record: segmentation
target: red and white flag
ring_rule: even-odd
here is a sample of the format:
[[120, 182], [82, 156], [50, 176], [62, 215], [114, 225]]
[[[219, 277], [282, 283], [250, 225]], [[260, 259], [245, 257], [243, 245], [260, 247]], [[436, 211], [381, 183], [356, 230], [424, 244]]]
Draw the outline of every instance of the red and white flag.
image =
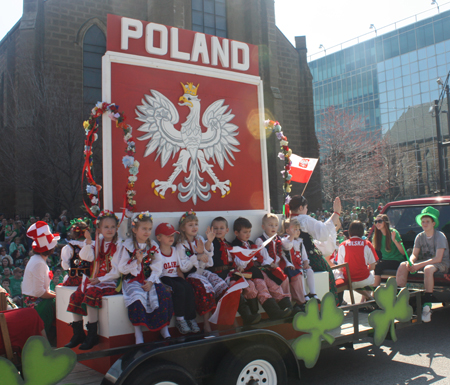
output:
[[234, 257], [236, 257], [245, 262], [249, 261], [262, 249], [277, 235], [275, 233], [275, 235], [263, 242], [263, 243], [260, 247], [253, 249], [246, 249], [239, 246], [235, 246], [231, 249], [227, 251]]
[[81, 287], [81, 292], [85, 292], [87, 287], [90, 282], [89, 277], [87, 277], [87, 276], [83, 274], [82, 278]]
[[308, 183], [311, 176], [318, 161], [318, 159], [310, 158], [303, 158], [297, 155], [292, 154], [290, 158], [292, 162], [290, 173], [292, 176], [291, 180], [300, 183]]
[[216, 309], [212, 316], [210, 317], [209, 322], [220, 325], [233, 325], [239, 305], [240, 297], [242, 290], [249, 286], [247, 282], [244, 278], [240, 278], [236, 283], [229, 288], [224, 295], [219, 301], [217, 305]]

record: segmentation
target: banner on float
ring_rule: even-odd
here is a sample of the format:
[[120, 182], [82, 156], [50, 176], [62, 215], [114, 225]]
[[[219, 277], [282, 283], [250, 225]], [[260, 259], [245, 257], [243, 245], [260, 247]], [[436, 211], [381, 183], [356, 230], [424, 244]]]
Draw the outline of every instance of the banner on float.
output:
[[[153, 213], [199, 211], [270, 210], [269, 201], [264, 121], [262, 81], [259, 76], [258, 47], [250, 44], [168, 26], [108, 14], [107, 37], [107, 51], [103, 59], [103, 100], [115, 103], [126, 116], [131, 128], [136, 151], [132, 156], [139, 166], [139, 173], [134, 187], [136, 204], [135, 211], [149, 211]], [[122, 164], [126, 148], [121, 130], [116, 129], [106, 117], [103, 121], [104, 195], [105, 207], [121, 213], [124, 200], [124, 183], [128, 176], [128, 169]]]

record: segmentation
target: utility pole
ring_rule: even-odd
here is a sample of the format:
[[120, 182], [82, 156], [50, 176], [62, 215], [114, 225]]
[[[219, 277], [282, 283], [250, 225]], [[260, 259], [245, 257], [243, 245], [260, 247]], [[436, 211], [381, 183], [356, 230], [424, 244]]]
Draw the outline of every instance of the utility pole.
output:
[[448, 80], [447, 83], [445, 87], [445, 89], [447, 100], [447, 106], [448, 106], [447, 110], [447, 114], [448, 132], [449, 136], [450, 134], [450, 91], [448, 83]]
[[444, 172], [444, 165], [442, 139], [441, 129], [440, 122], [440, 115], [439, 100], [434, 100], [434, 112], [436, 119], [437, 138], [438, 148], [438, 155], [439, 177], [439, 195], [445, 195], [446, 191], [446, 186]]

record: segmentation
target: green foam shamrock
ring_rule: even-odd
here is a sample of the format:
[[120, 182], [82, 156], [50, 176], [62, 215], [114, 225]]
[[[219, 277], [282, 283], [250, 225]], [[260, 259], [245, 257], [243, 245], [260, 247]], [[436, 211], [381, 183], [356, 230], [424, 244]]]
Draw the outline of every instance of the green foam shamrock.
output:
[[52, 349], [46, 339], [41, 336], [32, 336], [27, 341], [23, 349], [22, 356], [22, 368], [24, 379], [19, 376], [15, 367], [10, 361], [0, 356], [0, 363], [1, 383], [6, 385], [52, 385], [56, 384], [66, 377], [74, 368], [77, 360], [76, 355], [73, 351], [67, 348]]
[[398, 339], [395, 332], [395, 321], [396, 319], [402, 322], [406, 322], [410, 320], [414, 311], [409, 304], [409, 291], [404, 287], [397, 296], [397, 285], [395, 277], [390, 277], [387, 282], [385, 287], [379, 287], [375, 290], [374, 295], [377, 304], [383, 310], [375, 310], [369, 314], [368, 319], [370, 326], [374, 328], [374, 341], [375, 345], [380, 346], [384, 340], [390, 327], [391, 337], [394, 342]]
[[301, 331], [309, 333], [298, 337], [293, 343], [292, 347], [298, 358], [303, 359], [307, 368], [312, 368], [316, 363], [320, 354], [321, 344], [321, 337], [331, 345], [336, 339], [327, 333], [327, 332], [341, 326], [344, 319], [344, 314], [342, 309], [336, 307], [334, 294], [329, 292], [323, 297], [320, 313], [317, 300], [313, 298], [306, 304], [306, 313], [297, 313], [293, 321], [293, 326], [295, 330]]

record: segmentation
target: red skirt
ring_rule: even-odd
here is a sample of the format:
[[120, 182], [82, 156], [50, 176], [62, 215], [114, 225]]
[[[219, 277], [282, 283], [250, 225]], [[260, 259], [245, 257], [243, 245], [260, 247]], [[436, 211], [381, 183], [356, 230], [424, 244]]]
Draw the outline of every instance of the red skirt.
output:
[[214, 293], [208, 293], [200, 280], [193, 278], [188, 278], [185, 280], [190, 283], [194, 290], [195, 298], [195, 304], [196, 310], [199, 315], [203, 315], [207, 313], [215, 310], [216, 306], [215, 298], [214, 297]]
[[81, 290], [81, 286], [79, 286], [75, 292], [71, 295], [70, 300], [67, 311], [84, 316], [87, 315], [87, 306], [95, 308], [102, 308], [102, 296], [109, 296], [117, 294], [117, 293], [114, 287], [109, 287], [103, 288], [95, 286], [88, 287], [83, 293]]
[[73, 276], [75, 277], [68, 276], [67, 280], [63, 282], [62, 286], [78, 286], [80, 285], [82, 281], [82, 277], [78, 276]]

